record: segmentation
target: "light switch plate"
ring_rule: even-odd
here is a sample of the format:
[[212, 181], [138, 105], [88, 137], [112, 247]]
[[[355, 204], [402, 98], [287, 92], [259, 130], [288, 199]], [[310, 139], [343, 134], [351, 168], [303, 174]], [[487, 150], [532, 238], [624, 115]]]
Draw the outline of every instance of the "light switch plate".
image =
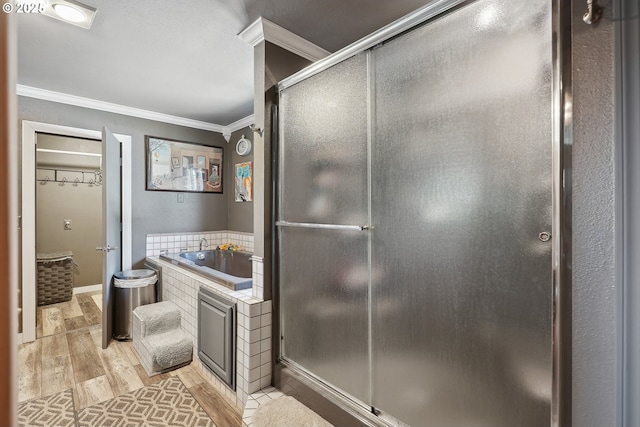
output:
[[177, 202], [180, 203], [184, 203], [184, 193], [178, 193], [177, 196]]
[[65, 219], [64, 222], [64, 230], [72, 230], [72, 223], [70, 219]]

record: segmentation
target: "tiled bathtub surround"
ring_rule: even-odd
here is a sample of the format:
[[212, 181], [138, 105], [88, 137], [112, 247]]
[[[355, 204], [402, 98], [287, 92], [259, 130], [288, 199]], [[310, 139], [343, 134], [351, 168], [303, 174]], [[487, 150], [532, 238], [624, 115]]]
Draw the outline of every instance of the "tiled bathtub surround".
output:
[[263, 258], [254, 256], [252, 258], [252, 277], [253, 281], [252, 292], [253, 297], [260, 299], [264, 299], [264, 279]]
[[[162, 251], [167, 251], [170, 253], [175, 253], [185, 251], [194, 251], [199, 250], [201, 240], [205, 238], [210, 246], [205, 249], [212, 249], [221, 244], [231, 242], [240, 246], [240, 250], [247, 252], [253, 253], [254, 249], [254, 238], [252, 234], [232, 231], [209, 231], [211, 232], [188, 233], [174, 233], [148, 234], [146, 240], [146, 257], [158, 257]], [[263, 261], [262, 257], [253, 257], [252, 278], [253, 276], [252, 296], [259, 299], [264, 299]]]
[[199, 250], [200, 241], [205, 238], [210, 246], [205, 249], [212, 249], [221, 244], [231, 242], [240, 246], [241, 251], [253, 253], [254, 249], [254, 238], [252, 233], [246, 233], [226, 230], [224, 231], [215, 231], [184, 233], [172, 233], [148, 234], [146, 240], [146, 257], [155, 257], [159, 256], [161, 251], [166, 251], [173, 253], [184, 251], [194, 251]]
[[[182, 317], [182, 328], [194, 341], [194, 362], [211, 381], [227, 398], [235, 406], [242, 409], [248, 395], [270, 385], [271, 381], [271, 334], [272, 306], [271, 301], [263, 301], [253, 297], [251, 289], [234, 292], [223, 286], [160, 259], [153, 260], [162, 266], [163, 288], [163, 300], [173, 301], [180, 309]], [[236, 392], [232, 390], [215, 375], [208, 370], [198, 357], [197, 340], [197, 297], [200, 286], [205, 286], [211, 291], [224, 296], [237, 304], [236, 380]]]

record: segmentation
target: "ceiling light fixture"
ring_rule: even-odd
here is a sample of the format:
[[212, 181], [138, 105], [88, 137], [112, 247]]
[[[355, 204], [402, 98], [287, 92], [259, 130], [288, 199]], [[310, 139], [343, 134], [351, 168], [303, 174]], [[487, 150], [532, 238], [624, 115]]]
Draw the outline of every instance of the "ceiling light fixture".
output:
[[74, 23], [78, 23], [85, 20], [85, 16], [83, 12], [76, 8], [65, 4], [53, 4], [53, 8], [56, 13], [63, 19]]
[[44, 14], [53, 18], [87, 29], [91, 27], [94, 18], [97, 11], [95, 8], [86, 5], [74, 0], [50, 0], [44, 12]]

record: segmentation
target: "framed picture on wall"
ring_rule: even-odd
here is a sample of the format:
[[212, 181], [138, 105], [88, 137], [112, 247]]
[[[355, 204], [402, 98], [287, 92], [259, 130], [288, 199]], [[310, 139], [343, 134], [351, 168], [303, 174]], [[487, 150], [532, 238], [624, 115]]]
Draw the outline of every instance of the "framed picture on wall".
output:
[[146, 135], [145, 139], [146, 157], [146, 190], [153, 191], [197, 192], [212, 193], [223, 193], [222, 167], [223, 163], [223, 148], [188, 142], [150, 136]]
[[247, 162], [237, 163], [235, 166], [235, 202], [248, 202], [252, 201], [252, 161]]

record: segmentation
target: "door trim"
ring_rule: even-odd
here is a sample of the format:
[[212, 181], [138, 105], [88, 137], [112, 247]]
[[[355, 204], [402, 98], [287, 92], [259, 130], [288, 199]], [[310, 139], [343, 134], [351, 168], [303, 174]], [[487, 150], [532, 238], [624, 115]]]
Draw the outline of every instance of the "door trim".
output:
[[616, 76], [619, 80], [616, 87], [616, 130], [618, 134], [616, 142], [616, 167], [617, 207], [616, 256], [618, 260], [616, 267], [617, 278], [617, 357], [618, 365], [616, 382], [619, 395], [616, 409], [619, 427], [630, 427], [640, 425], [640, 409], [637, 404], [640, 394], [640, 318], [638, 311], [640, 304], [640, 270], [637, 261], [640, 250], [640, 191], [638, 166], [640, 159], [640, 151], [637, 142], [640, 138], [640, 126], [637, 120], [640, 109], [640, 84], [637, 77], [640, 70], [640, 49], [637, 42], [640, 31], [640, 24], [637, 18], [640, 11], [640, 5], [620, 0], [614, 3], [614, 15], [621, 18], [617, 29], [615, 42]]
[[[24, 120], [22, 124], [22, 162], [21, 185], [22, 190], [21, 211], [21, 227], [22, 293], [22, 334], [23, 342], [30, 342], [36, 340], [36, 247], [35, 176], [36, 164], [35, 160], [36, 138], [36, 132], [47, 133], [98, 140], [102, 139], [102, 130], [92, 130]], [[131, 135], [115, 134], [122, 146], [122, 269], [129, 269], [131, 265], [131, 251], [132, 241], [131, 218]]]

